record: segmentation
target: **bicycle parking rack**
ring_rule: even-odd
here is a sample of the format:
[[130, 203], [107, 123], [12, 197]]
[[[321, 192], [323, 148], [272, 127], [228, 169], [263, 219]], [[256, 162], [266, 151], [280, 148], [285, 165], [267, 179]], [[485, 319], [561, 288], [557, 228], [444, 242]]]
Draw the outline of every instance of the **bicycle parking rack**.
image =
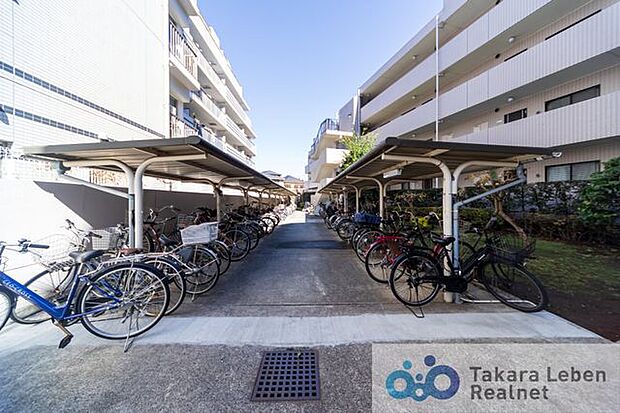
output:
[[[356, 212], [359, 212], [360, 184], [369, 181], [374, 182], [379, 190], [379, 215], [384, 216], [384, 200], [389, 185], [399, 181], [411, 181], [438, 177], [442, 179], [442, 194], [443, 230], [444, 236], [453, 236], [455, 240], [452, 252], [455, 265], [458, 271], [460, 237], [458, 225], [460, 207], [489, 196], [495, 193], [526, 182], [524, 163], [560, 156], [553, 148], [496, 145], [443, 141], [423, 141], [390, 137], [341, 173], [330, 182], [318, 190], [319, 193], [343, 192], [350, 188], [355, 188], [356, 196]], [[461, 176], [467, 169], [469, 173], [486, 169], [490, 167], [505, 167], [516, 168], [517, 172], [516, 180], [460, 202], [455, 202]], [[445, 302], [460, 302], [459, 294], [444, 292]], [[468, 302], [488, 302], [494, 300], [475, 300], [464, 298]], [[384, 174], [391, 172], [396, 174], [388, 177]]]
[[[127, 199], [127, 221], [129, 229], [129, 242], [131, 248], [143, 248], [144, 176], [148, 176], [184, 182], [202, 183], [210, 185], [214, 188], [218, 221], [221, 216], [221, 205], [222, 187], [242, 190], [247, 203], [250, 188], [254, 188], [259, 197], [259, 203], [265, 190], [270, 196], [278, 197], [295, 196], [294, 193], [198, 136], [191, 136], [182, 138], [122, 141], [76, 144], [24, 147], [24, 155], [54, 162], [60, 179]], [[128, 183], [126, 192], [100, 185], [68, 175], [72, 167], [86, 167], [124, 172]], [[238, 184], [234, 185], [232, 181], [247, 182], [248, 188]]]

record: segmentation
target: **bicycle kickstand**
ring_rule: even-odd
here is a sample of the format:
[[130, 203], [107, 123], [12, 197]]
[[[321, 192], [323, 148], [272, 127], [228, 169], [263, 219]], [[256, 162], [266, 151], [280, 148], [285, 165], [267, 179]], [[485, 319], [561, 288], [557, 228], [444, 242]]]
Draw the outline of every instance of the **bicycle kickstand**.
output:
[[65, 335], [61, 341], [60, 342], [58, 347], [59, 349], [63, 349], [69, 345], [72, 340], [74, 336], [73, 335], [62, 323], [57, 321], [58, 320], [52, 320], [53, 324], [61, 330]]

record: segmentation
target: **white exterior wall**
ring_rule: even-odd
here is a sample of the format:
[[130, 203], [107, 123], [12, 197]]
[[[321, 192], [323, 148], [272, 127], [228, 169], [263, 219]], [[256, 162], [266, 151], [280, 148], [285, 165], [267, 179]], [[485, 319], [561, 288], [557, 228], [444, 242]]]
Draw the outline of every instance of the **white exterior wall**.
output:
[[[101, 138], [124, 140], [165, 137], [167, 133], [167, 99], [168, 95], [166, 2], [162, 0], [134, 0], [129, 3], [118, 0], [91, 2], [72, 0], [41, 2], [0, 0], [0, 61], [13, 67], [12, 73], [6, 67], [0, 71], [0, 103], [18, 109], [96, 134], [97, 138], [78, 134], [6, 113], [0, 121], [0, 140], [15, 142], [16, 146], [51, 143], [93, 142]], [[77, 96], [72, 99], [15, 74], [16, 68]], [[103, 111], [110, 111], [151, 130], [146, 131]], [[79, 100], [85, 99], [99, 106], [99, 111]]]
[[[441, 31], [453, 30], [459, 21], [467, 20], [466, 10], [475, 4], [454, 7], [459, 2], [445, 0], [441, 20], [446, 20], [446, 28], [440, 29], [439, 139], [505, 145], [561, 147], [564, 157], [539, 163], [529, 169], [544, 173], [529, 173], [530, 182], [545, 179], [544, 166], [599, 159], [602, 162], [620, 154], [620, 2], [618, 0], [503, 0], [469, 23], [462, 25], [448, 38]], [[435, 52], [428, 40], [430, 22], [361, 88], [370, 92], [362, 108], [362, 122], [378, 134], [378, 143], [390, 136], [426, 140], [434, 137], [435, 101], [434, 100]], [[544, 102], [600, 84], [600, 97], [546, 112]], [[403, 57], [416, 52], [425, 59], [415, 59], [408, 70], [389, 83], [382, 77], [384, 73], [398, 73]], [[527, 118], [504, 124], [504, 115], [527, 107]]]

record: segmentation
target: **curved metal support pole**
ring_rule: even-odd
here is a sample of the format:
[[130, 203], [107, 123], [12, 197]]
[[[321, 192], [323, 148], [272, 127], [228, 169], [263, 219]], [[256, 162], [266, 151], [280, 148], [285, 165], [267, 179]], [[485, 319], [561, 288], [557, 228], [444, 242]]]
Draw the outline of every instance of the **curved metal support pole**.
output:
[[146, 171], [149, 166], [154, 163], [165, 162], [205, 159], [207, 154], [197, 154], [195, 155], [163, 156], [159, 156], [147, 159], [141, 164], [140, 164], [136, 170], [134, 178], [135, 202], [134, 221], [135, 219], [135, 232], [134, 236], [135, 244], [135, 248], [143, 249], [143, 178]]
[[384, 217], [384, 184], [378, 179], [373, 177], [355, 176], [349, 176], [352, 178], [357, 178], [369, 180], [373, 181], [378, 185], [379, 193], [379, 215], [380, 217]]
[[[383, 154], [382, 159], [387, 160], [406, 161], [430, 164], [437, 166], [441, 171], [443, 176], [442, 193], [442, 208], [443, 216], [442, 223], [444, 236], [452, 236], [453, 232], [452, 223], [454, 196], [452, 189], [452, 174], [448, 166], [440, 160], [434, 158], [411, 156], [405, 156], [391, 155]], [[453, 293], [445, 292], [444, 295], [444, 301], [449, 302], [453, 302], [459, 298]]]

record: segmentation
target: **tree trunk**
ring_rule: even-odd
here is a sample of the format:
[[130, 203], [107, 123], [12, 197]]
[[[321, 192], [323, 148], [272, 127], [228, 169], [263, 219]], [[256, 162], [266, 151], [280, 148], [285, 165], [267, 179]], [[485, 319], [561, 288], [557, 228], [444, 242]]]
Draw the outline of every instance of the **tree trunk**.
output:
[[510, 224], [515, 230], [519, 236], [524, 242], [527, 241], [527, 235], [523, 229], [506, 213], [504, 213], [502, 200], [498, 197], [494, 197], [493, 202], [494, 200], [494, 205], [496, 214]]

